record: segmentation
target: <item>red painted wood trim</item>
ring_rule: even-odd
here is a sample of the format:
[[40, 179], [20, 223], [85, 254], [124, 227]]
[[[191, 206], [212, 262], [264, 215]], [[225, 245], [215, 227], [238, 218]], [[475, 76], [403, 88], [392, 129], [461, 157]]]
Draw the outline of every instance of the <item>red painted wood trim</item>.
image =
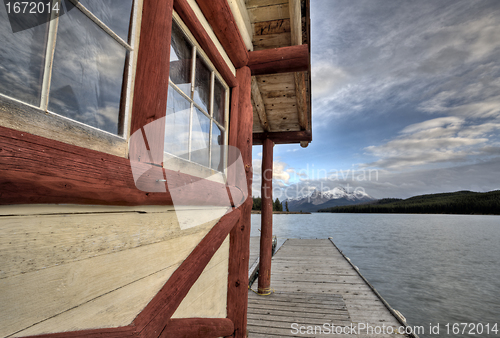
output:
[[202, 48], [223, 78], [230, 87], [234, 87], [237, 85], [236, 78], [218, 50], [214, 43], [204, 28], [186, 0], [174, 0], [174, 8]]
[[[228, 282], [227, 310], [228, 318], [233, 321], [235, 329], [234, 337], [239, 338], [246, 338], [248, 293], [248, 269], [249, 261], [250, 222], [252, 203], [252, 199], [248, 198], [246, 202], [240, 207], [241, 211], [241, 218], [237, 225], [231, 230], [230, 237], [229, 271]], [[253, 110], [251, 102], [251, 72], [247, 66], [237, 70], [237, 75], [239, 90], [239, 113], [237, 134], [237, 146], [240, 150], [246, 171], [246, 175], [249, 192], [249, 196], [251, 196], [252, 177], [252, 139], [253, 117]], [[236, 131], [230, 130], [230, 134]]]
[[[239, 105], [239, 86], [237, 86], [232, 88], [231, 93], [230, 118], [229, 124], [229, 128], [228, 145], [232, 147], [237, 147], [238, 123], [238, 117], [239, 113], [238, 109]], [[227, 184], [232, 185], [232, 186], [236, 185], [236, 179], [234, 171], [228, 171]], [[236, 152], [230, 151], [229, 154], [228, 163], [233, 163], [236, 159], [231, 158], [231, 156], [236, 156]], [[236, 197], [231, 196], [233, 201], [237, 200]]]
[[228, 142], [229, 146], [237, 147], [238, 128], [239, 114], [239, 87], [237, 86], [231, 89], [231, 95], [230, 117], [229, 126], [229, 133]]
[[119, 338], [136, 337], [135, 332], [135, 328], [131, 326], [125, 326], [127, 327], [109, 328], [97, 329], [77, 331], [56, 333], [38, 335], [34, 336], [27, 336], [24, 338]]
[[273, 159], [273, 151], [274, 143], [269, 139], [264, 139], [263, 144], [262, 173], [261, 195], [262, 199], [261, 228], [260, 245], [259, 275], [258, 282], [258, 292], [261, 294], [267, 294], [270, 288], [271, 278], [272, 241], [273, 225], [273, 198], [272, 193]]
[[[172, 23], [173, 4], [174, 0], [144, 0], [142, 18], [140, 39], [136, 72], [131, 127], [131, 134], [147, 124], [162, 117], [166, 116], [167, 99], [170, 57], [170, 47]], [[157, 136], [161, 145], [163, 145], [164, 134]]]
[[262, 145], [265, 139], [270, 139], [276, 144], [282, 144], [299, 143], [302, 141], [312, 142], [312, 135], [310, 131], [290, 131], [288, 132], [281, 132], [259, 133], [253, 133], [253, 145]]
[[160, 336], [160, 338], [213, 338], [229, 336], [233, 334], [234, 330], [234, 325], [232, 321], [226, 318], [183, 318], [181, 319], [171, 319]]
[[240, 217], [240, 212], [237, 208], [223, 217], [202, 240], [169, 279], [159, 292], [149, 303], [133, 322], [141, 337], [157, 337], [163, 330], [182, 301], [201, 274], [208, 263], [225, 239]]
[[205, 17], [211, 26], [215, 34], [225, 50], [235, 67], [239, 68], [247, 65], [249, 57], [248, 52], [227, 0], [196, 0]]
[[[4, 127], [0, 127], [0, 205], [50, 203], [111, 205], [131, 206], [136, 205], [173, 205], [173, 200], [167, 188], [167, 193], [150, 193], [137, 190], [131, 171], [130, 161], [127, 159], [41, 137]], [[212, 205], [227, 198], [226, 186], [212, 181], [204, 180], [201, 189], [188, 189], [183, 196], [183, 201], [175, 200], [176, 204], [195, 205]], [[180, 186], [201, 180], [190, 175], [165, 170], [171, 183]], [[242, 197], [232, 196], [237, 201]]]
[[253, 76], [292, 72], [300, 72], [309, 70], [310, 60], [308, 46], [309, 45], [306, 44], [300, 45], [278, 48], [255, 51], [250, 52], [249, 55], [248, 67], [250, 67]]

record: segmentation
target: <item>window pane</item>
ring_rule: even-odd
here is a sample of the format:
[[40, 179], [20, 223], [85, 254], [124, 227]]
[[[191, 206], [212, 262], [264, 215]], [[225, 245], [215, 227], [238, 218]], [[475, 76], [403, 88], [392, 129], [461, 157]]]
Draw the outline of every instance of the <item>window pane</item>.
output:
[[[39, 106], [40, 102], [46, 46], [46, 41], [49, 24], [46, 23], [36, 27], [13, 33], [4, 4], [0, 4], [0, 93], [33, 105]], [[31, 20], [40, 21], [33, 13], [33, 16], [27, 15], [17, 17], [18, 20]], [[30, 23], [24, 22], [19, 24], [22, 26], [30, 26]]]
[[224, 153], [224, 134], [220, 128], [214, 123], [212, 123], [212, 141], [211, 168], [219, 171], [223, 171], [224, 167], [224, 159], [223, 161]]
[[191, 75], [192, 53], [192, 45], [187, 40], [178, 25], [174, 21], [172, 28], [171, 48], [170, 55], [170, 67], [169, 76], [171, 81], [175, 84], [187, 95], [191, 98]]
[[225, 108], [226, 100], [225, 89], [220, 82], [216, 79], [215, 81], [214, 88], [214, 97], [213, 116], [217, 122], [224, 126]]
[[178, 156], [182, 158], [188, 159], [189, 120], [190, 112], [190, 103], [180, 94], [169, 85], [168, 93], [165, 136], [165, 152]]
[[79, 2], [98, 18], [115, 33], [123, 39], [123, 40], [128, 41], [130, 23], [131, 19], [133, 0], [80, 0]]
[[60, 17], [49, 100], [49, 110], [59, 114], [118, 135], [120, 120], [120, 103], [125, 63], [127, 50], [107, 34], [79, 10], [75, 9]]
[[208, 167], [209, 165], [208, 161], [209, 157], [209, 137], [210, 121], [208, 117], [195, 107], [194, 111], [192, 123], [191, 150], [192, 150], [191, 157], [192, 161], [203, 165]]
[[207, 112], [209, 112], [210, 87], [211, 72], [203, 61], [202, 61], [200, 56], [197, 56], [196, 64], [195, 77], [195, 84], [194, 101], [202, 108]]

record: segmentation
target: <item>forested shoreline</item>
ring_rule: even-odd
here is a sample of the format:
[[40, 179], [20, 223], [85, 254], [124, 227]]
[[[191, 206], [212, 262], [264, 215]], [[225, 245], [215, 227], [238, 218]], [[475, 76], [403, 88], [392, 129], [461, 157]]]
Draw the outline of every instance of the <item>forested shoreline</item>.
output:
[[356, 205], [333, 207], [319, 210], [319, 212], [346, 213], [404, 213], [427, 214], [473, 214], [500, 215], [500, 190], [482, 193], [467, 191], [462, 191], [451, 193], [447, 193], [424, 195], [417, 196], [406, 199], [397, 199], [391, 198], [378, 200], [374, 202]]

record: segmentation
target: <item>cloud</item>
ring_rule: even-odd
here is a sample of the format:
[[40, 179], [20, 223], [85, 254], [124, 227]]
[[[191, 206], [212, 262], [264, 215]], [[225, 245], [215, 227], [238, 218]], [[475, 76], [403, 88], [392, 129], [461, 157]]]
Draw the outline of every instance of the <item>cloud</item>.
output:
[[433, 113], [437, 113], [460, 116], [465, 116], [475, 118], [489, 118], [498, 116], [500, 113], [500, 96], [495, 96], [479, 101], [471, 101], [469, 95], [469, 101], [461, 104], [454, 104], [451, 102], [464, 101], [464, 94], [457, 92], [448, 92], [442, 92], [431, 99], [422, 103], [419, 107], [422, 111]]
[[312, 67], [312, 77], [314, 78], [313, 87], [313, 99], [328, 99], [344, 86], [349, 80], [349, 75], [342, 69], [334, 66], [330, 63], [325, 61], [321, 61], [313, 64]]
[[423, 166], [435, 163], [452, 162], [463, 162], [468, 160], [470, 156], [485, 154], [481, 147], [486, 147], [491, 138], [495, 142], [494, 135], [489, 134], [500, 129], [500, 123], [489, 122], [482, 124], [475, 124], [467, 123], [463, 117], [442, 117], [410, 125], [404, 128], [397, 137], [381, 145], [365, 147], [366, 152], [380, 159], [361, 166], [400, 170], [408, 167]]
[[500, 71], [498, 63], [500, 56], [500, 7], [496, 1], [424, 1], [413, 2], [357, 1], [354, 7], [350, 1], [321, 1], [313, 13], [313, 36], [317, 37], [313, 44], [313, 77], [315, 112], [320, 118], [328, 117], [332, 120], [347, 115], [370, 113], [375, 115], [392, 113], [397, 106], [421, 103], [422, 112], [443, 112], [451, 107], [438, 103], [444, 100], [458, 109], [449, 111], [449, 115], [476, 114], [480, 116], [498, 114], [500, 100], [498, 96]]
[[[287, 164], [279, 160], [273, 160], [273, 187], [285, 187], [289, 184], [291, 176], [294, 175], [294, 169]], [[260, 192], [262, 180], [262, 159], [253, 159], [252, 163], [253, 171], [253, 177], [252, 192], [254, 196], [260, 196]]]
[[359, 170], [377, 169], [380, 179], [360, 183], [341, 178], [332, 185], [361, 184], [370, 195], [381, 197], [407, 197], [420, 193], [450, 191], [465, 189], [483, 191], [498, 188], [498, 168], [500, 153], [500, 38], [500, 2], [496, 0], [471, 1], [467, 0], [429, 0], [407, 1], [363, 0], [318, 0], [312, 7], [312, 29], [313, 142], [299, 159], [295, 153], [283, 151], [282, 161], [293, 164], [295, 168], [284, 188], [316, 186], [326, 179], [306, 170], [306, 175], [300, 177], [295, 174], [307, 166], [318, 168], [340, 167]]
[[403, 129], [401, 133], [407, 134], [411, 133], [420, 132], [425, 130], [434, 129], [455, 128], [460, 126], [464, 123], [464, 119], [459, 117], [445, 117], [443, 118], [438, 118], [410, 125]]

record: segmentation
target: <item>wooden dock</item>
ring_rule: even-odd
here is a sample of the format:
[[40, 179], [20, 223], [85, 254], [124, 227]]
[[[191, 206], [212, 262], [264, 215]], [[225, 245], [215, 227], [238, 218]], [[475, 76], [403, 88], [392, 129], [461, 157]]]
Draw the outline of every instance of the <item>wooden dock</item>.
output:
[[329, 239], [288, 239], [272, 259], [271, 286], [274, 292], [268, 296], [256, 295], [257, 281], [253, 283], [252, 288], [249, 292], [248, 313], [248, 324], [249, 338], [278, 337], [322, 337], [330, 335], [336, 330], [341, 336], [360, 337], [405, 337], [397, 332], [406, 326], [404, 322], [357, 270], [355, 266], [345, 257]]

